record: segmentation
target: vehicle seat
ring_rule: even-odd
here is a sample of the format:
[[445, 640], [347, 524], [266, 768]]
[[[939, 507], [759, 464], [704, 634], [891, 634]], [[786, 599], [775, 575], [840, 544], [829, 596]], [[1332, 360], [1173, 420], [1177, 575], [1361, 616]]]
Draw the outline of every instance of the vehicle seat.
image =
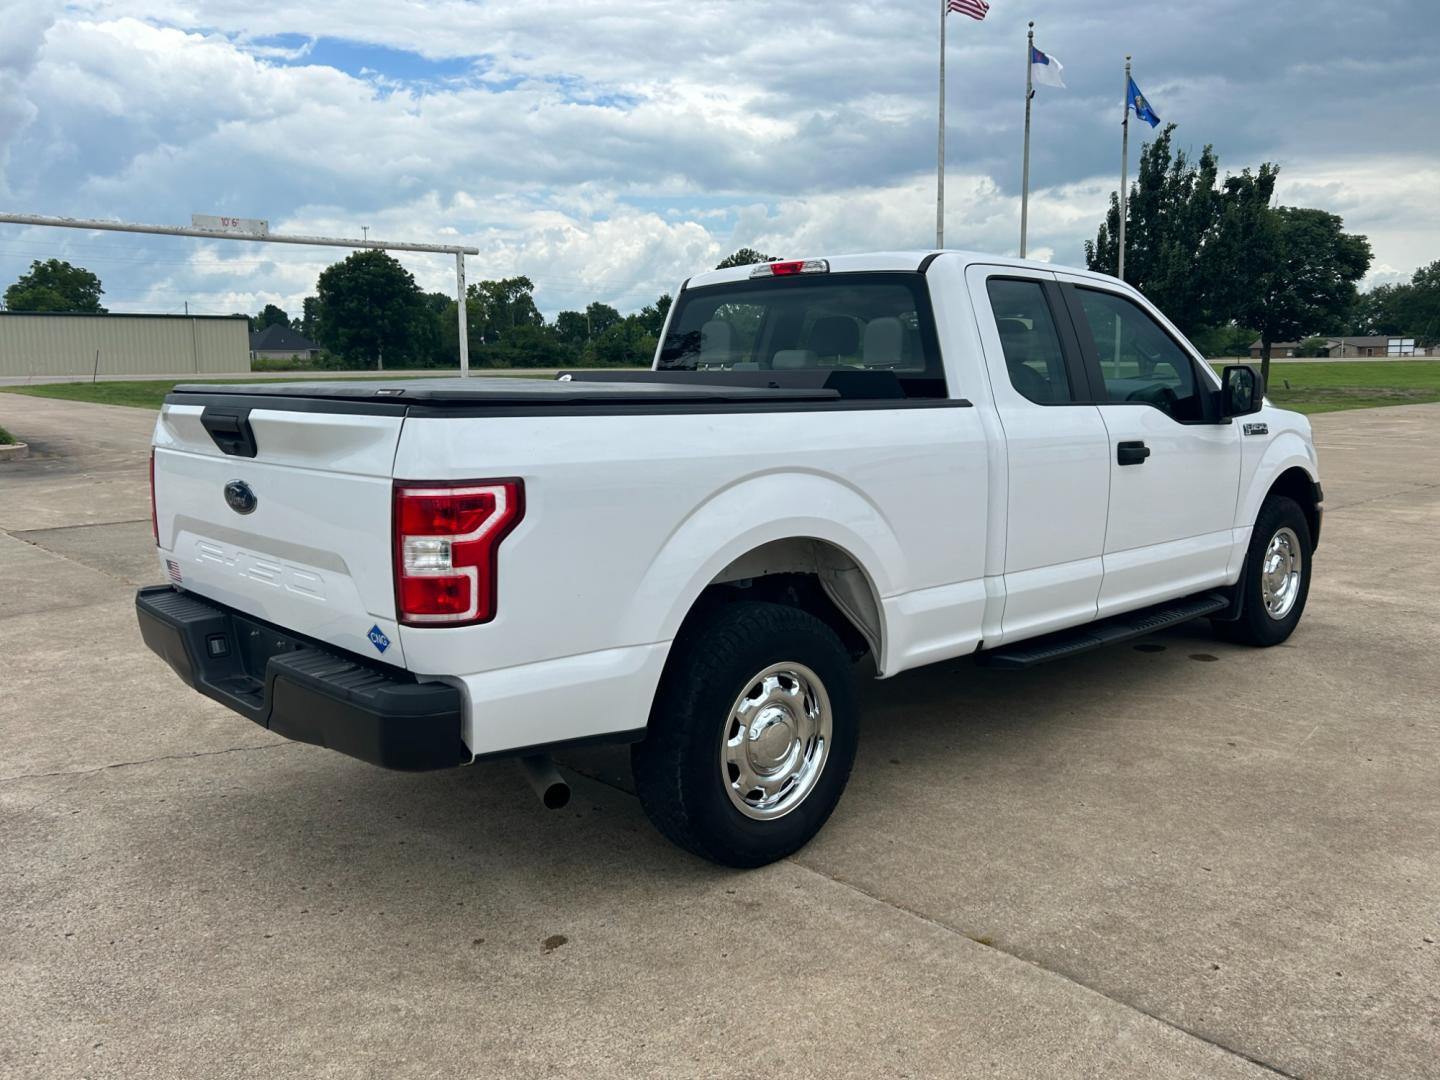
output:
[[701, 326], [701, 344], [697, 367], [723, 367], [729, 363], [731, 356], [732, 326], [724, 320], [708, 320]]
[[902, 361], [903, 329], [900, 319], [893, 317], [878, 317], [867, 322], [863, 338], [862, 359], [866, 367], [897, 367]]
[[854, 356], [859, 350], [859, 332], [855, 319], [845, 316], [827, 316], [817, 319], [809, 334], [809, 347], [818, 357], [832, 359]]
[[1028, 361], [1044, 361], [1038, 349], [1035, 331], [1021, 320], [1012, 318], [998, 318], [997, 325], [1002, 344], [1004, 356], [1012, 384], [1016, 390], [1032, 401], [1045, 402], [1054, 400], [1050, 380], [1038, 373]]

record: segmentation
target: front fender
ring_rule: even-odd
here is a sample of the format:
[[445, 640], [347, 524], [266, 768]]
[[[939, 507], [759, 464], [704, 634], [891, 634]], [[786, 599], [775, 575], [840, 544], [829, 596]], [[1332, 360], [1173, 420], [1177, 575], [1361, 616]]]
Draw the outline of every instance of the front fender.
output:
[[1299, 424], [1288, 426], [1274, 434], [1251, 466], [1247, 458], [1246, 467], [1247, 482], [1237, 503], [1236, 528], [1251, 527], [1256, 520], [1261, 505], [1278, 477], [1291, 468], [1301, 468], [1312, 481], [1318, 480], [1318, 466], [1309, 435], [1308, 421], [1296, 414], [1290, 414], [1278, 411], [1281, 419], [1271, 421], [1272, 429], [1293, 416], [1304, 425], [1303, 432]]
[[866, 574], [879, 599], [903, 590], [908, 579], [906, 557], [894, 532], [878, 506], [855, 487], [824, 473], [787, 470], [748, 476], [708, 496], [668, 535], [636, 590], [622, 624], [627, 641], [671, 641], [700, 594], [729, 563], [764, 544], [793, 537], [823, 540], [846, 552]]

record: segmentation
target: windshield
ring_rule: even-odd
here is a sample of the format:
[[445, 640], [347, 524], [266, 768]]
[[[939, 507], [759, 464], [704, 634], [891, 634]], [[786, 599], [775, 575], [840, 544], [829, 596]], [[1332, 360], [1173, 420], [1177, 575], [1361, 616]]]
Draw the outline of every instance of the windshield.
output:
[[684, 291], [678, 297], [657, 365], [662, 370], [723, 371], [776, 371], [827, 370], [894, 372], [910, 396], [944, 396], [944, 383], [925, 281], [920, 274], [911, 272], [769, 277]]

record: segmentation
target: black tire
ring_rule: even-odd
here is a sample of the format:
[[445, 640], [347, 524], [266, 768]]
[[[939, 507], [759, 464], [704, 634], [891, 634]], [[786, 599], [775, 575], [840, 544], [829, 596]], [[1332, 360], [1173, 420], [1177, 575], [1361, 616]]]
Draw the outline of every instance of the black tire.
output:
[[[819, 619], [802, 610], [771, 603], [745, 602], [724, 605], [688, 624], [672, 648], [651, 713], [646, 739], [631, 747], [634, 778], [641, 804], [654, 825], [673, 842], [709, 861], [745, 869], [767, 864], [797, 851], [819, 831], [839, 801], [852, 767], [858, 743], [858, 715], [849, 655], [836, 633]], [[780, 662], [803, 665], [820, 680], [830, 705], [831, 731], [827, 753], [810, 790], [784, 815], [761, 821], [745, 815], [733, 802], [722, 773], [722, 752], [734, 704], [761, 673]]]
[[[1293, 500], [1284, 496], [1270, 496], [1262, 506], [1252, 534], [1241, 582], [1241, 615], [1237, 620], [1213, 622], [1216, 631], [1223, 639], [1259, 647], [1273, 646], [1285, 641], [1293, 632], [1304, 611], [1311, 577], [1313, 548], [1308, 521], [1301, 507]], [[1271, 540], [1283, 529], [1289, 529], [1298, 539], [1302, 554], [1298, 592], [1292, 605], [1283, 618], [1276, 618], [1267, 611], [1263, 593], [1263, 566]]]

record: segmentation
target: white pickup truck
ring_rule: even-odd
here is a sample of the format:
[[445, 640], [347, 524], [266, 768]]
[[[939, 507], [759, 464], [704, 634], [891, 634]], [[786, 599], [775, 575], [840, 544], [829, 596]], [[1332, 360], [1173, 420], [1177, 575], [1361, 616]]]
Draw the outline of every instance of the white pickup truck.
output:
[[158, 418], [151, 466], [155, 535], [168, 586], [142, 589], [136, 600], [143, 638], [192, 687], [279, 734], [398, 769], [438, 768], [498, 757], [520, 757], [550, 803], [566, 793], [547, 755], [582, 743], [629, 742], [639, 799], [656, 825], [676, 843], [717, 862], [752, 867], [794, 852], [821, 828], [844, 789], [857, 750], [856, 661], [880, 677], [969, 654], [1018, 669], [1204, 616], [1228, 639], [1268, 646], [1288, 638], [1304, 610], [1323, 503], [1308, 420], [1267, 404], [1251, 366], [1226, 367], [1222, 379], [1140, 294], [1105, 275], [945, 250], [814, 259], [702, 273], [679, 288], [651, 372], [576, 372], [556, 380], [478, 379], [176, 387]]

